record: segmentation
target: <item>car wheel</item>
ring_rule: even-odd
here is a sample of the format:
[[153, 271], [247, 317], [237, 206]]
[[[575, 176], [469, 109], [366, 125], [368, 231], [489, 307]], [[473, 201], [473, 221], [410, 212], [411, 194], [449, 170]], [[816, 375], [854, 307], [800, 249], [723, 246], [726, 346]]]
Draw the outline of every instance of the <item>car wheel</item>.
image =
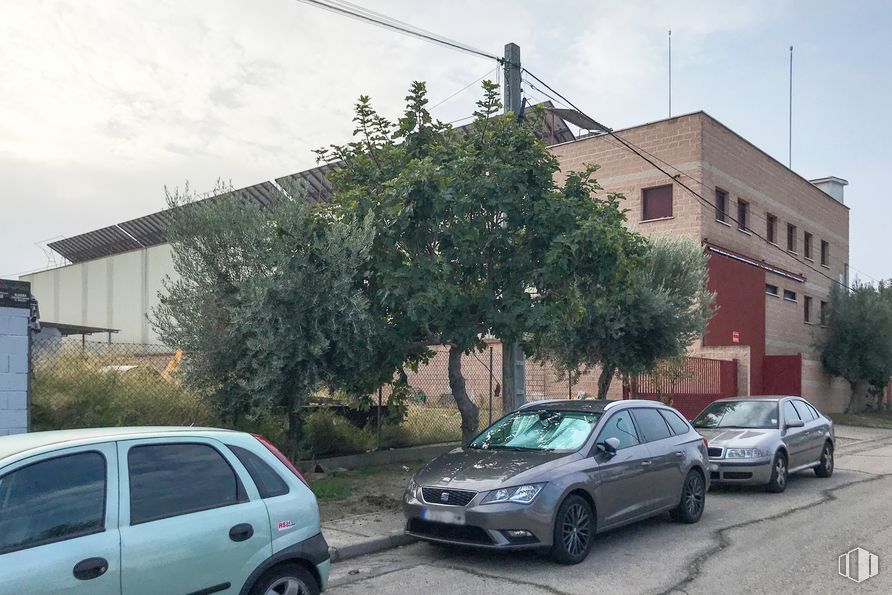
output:
[[319, 595], [320, 588], [314, 576], [304, 567], [298, 564], [284, 564], [275, 567], [264, 573], [255, 583], [249, 595]]
[[787, 458], [783, 453], [778, 452], [773, 459], [770, 480], [766, 487], [767, 491], [775, 493], [782, 493], [786, 488], [788, 477]]
[[593, 510], [589, 503], [583, 498], [577, 495], [569, 495], [559, 507], [555, 520], [552, 550], [552, 557], [558, 562], [564, 564], [576, 564], [582, 561], [587, 557], [592, 545], [595, 531], [595, 522]]
[[821, 456], [820, 463], [815, 469], [815, 474], [819, 477], [826, 478], [832, 475], [834, 467], [834, 451], [832, 443], [828, 441], [824, 445]]
[[688, 474], [683, 485], [681, 498], [677, 507], [670, 512], [671, 518], [675, 521], [685, 523], [695, 523], [699, 521], [704, 510], [706, 493], [704, 477], [696, 470], [691, 470]]

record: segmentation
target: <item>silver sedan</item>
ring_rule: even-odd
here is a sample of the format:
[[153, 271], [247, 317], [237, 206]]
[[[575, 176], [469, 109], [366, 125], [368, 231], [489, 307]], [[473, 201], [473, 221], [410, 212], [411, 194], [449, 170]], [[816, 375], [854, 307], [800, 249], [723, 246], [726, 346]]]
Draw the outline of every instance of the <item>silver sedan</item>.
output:
[[828, 477], [833, 473], [835, 439], [832, 421], [801, 397], [767, 396], [718, 400], [707, 406], [693, 421], [694, 428], [708, 440], [709, 468], [713, 484], [743, 484], [764, 485], [769, 492], [784, 492], [790, 474], [813, 468], [817, 477]]

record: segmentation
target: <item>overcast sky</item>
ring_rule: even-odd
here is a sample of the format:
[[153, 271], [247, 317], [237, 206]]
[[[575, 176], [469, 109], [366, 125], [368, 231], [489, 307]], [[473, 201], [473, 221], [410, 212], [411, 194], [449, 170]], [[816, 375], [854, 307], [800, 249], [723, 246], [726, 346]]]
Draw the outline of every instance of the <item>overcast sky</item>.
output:
[[[314, 166], [313, 148], [350, 138], [352, 105], [359, 94], [369, 94], [382, 113], [396, 117], [411, 80], [427, 80], [433, 104], [496, 67], [490, 61], [437, 46], [289, 0], [0, 0], [0, 202], [0, 276], [11, 277], [52, 264], [46, 243], [163, 209], [163, 188], [190, 182], [193, 189], [210, 190], [219, 177], [241, 187]], [[521, 45], [523, 63], [604, 124], [619, 128], [666, 117], [667, 29], [673, 32], [673, 113], [704, 110], [785, 163], [787, 153], [788, 47], [795, 47], [793, 168], [807, 178], [835, 175], [850, 180], [845, 197], [851, 209], [851, 264], [865, 278], [892, 278], [889, 238], [892, 210], [889, 191], [892, 77], [892, 2], [679, 2], [591, 1], [353, 0], [365, 6], [500, 55], [509, 40]], [[434, 115], [447, 122], [470, 114], [478, 94], [476, 85], [435, 109]]]

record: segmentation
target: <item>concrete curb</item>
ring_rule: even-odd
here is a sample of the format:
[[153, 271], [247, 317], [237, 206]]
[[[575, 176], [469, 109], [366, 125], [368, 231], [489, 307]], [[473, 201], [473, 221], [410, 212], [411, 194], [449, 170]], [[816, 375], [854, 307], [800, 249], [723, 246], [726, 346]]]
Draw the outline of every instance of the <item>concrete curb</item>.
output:
[[330, 558], [332, 563], [342, 562], [357, 557], [378, 553], [413, 543], [417, 541], [417, 538], [403, 533], [399, 533], [386, 536], [370, 538], [356, 543], [337, 548], [333, 547], [329, 547]]

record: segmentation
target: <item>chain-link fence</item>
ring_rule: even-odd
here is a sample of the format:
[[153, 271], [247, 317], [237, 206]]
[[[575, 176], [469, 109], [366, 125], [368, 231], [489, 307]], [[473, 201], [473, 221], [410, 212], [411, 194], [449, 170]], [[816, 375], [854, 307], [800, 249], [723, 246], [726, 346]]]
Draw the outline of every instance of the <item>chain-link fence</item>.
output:
[[[76, 337], [34, 341], [32, 352], [32, 430], [41, 430], [103, 426], [147, 425], [195, 425], [228, 427], [259, 432], [283, 444], [287, 440], [287, 411], [271, 411], [259, 418], [233, 421], [219, 414], [210, 398], [183, 385], [182, 372], [188, 365], [190, 356], [163, 346], [84, 341]], [[436, 346], [429, 361], [408, 374], [409, 393], [396, 399], [389, 385], [363, 403], [337, 395], [319, 393], [304, 407], [304, 440], [290, 450], [309, 456], [327, 456], [379, 449], [458, 441], [461, 437], [461, 420], [448, 381], [448, 348]], [[483, 351], [462, 356], [462, 371], [468, 394], [479, 410], [479, 430], [503, 415], [501, 378], [502, 354], [500, 342], [489, 342]], [[550, 365], [528, 360], [526, 370], [526, 400], [591, 397], [597, 395], [597, 376], [589, 373], [571, 383]]]

